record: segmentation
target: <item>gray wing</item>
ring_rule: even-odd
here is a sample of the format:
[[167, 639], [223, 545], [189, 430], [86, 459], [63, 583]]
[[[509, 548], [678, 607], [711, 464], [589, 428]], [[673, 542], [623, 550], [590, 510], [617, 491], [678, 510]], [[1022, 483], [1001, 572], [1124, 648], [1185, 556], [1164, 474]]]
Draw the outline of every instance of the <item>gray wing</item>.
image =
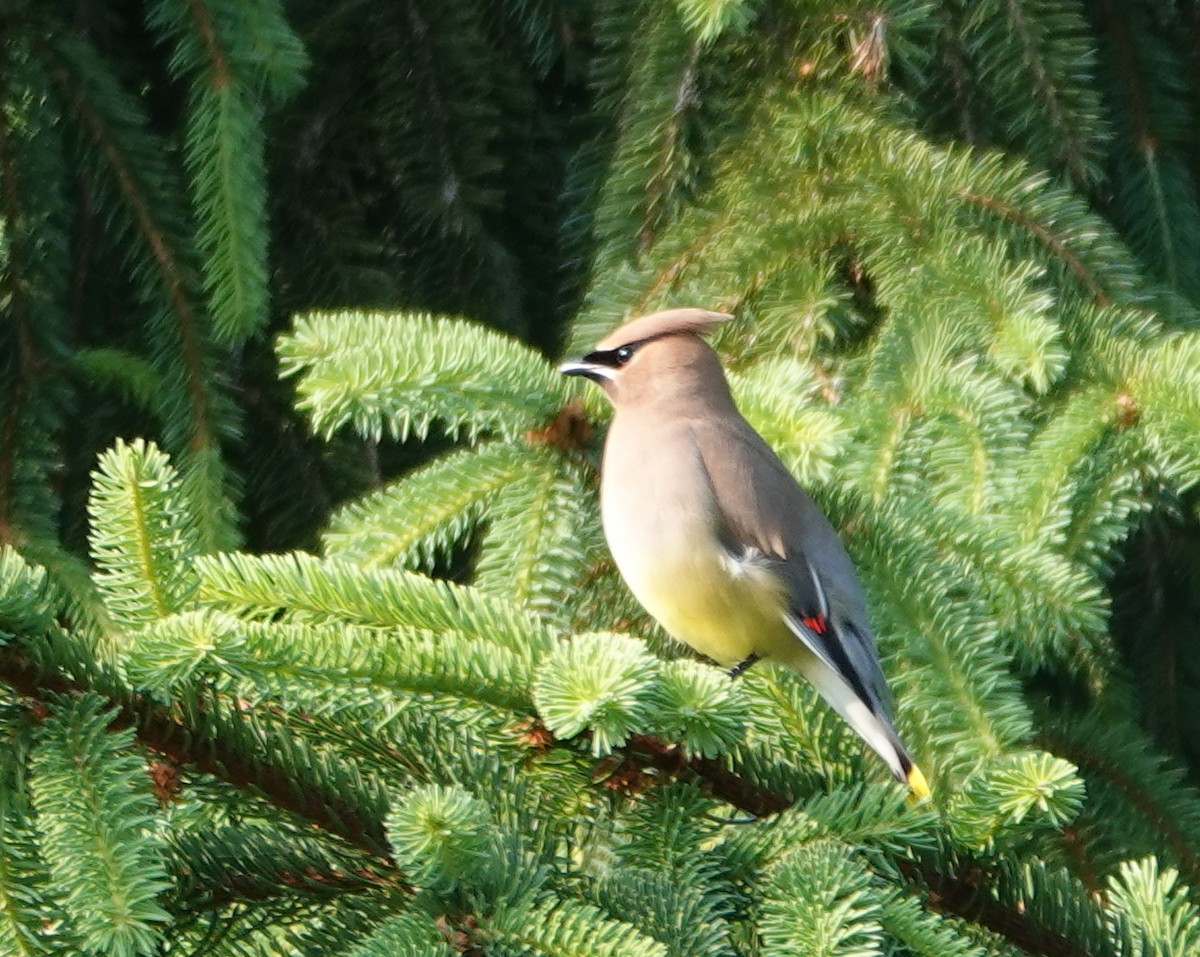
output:
[[733, 560], [768, 562], [787, 585], [790, 603], [789, 626], [808, 647], [834, 669], [876, 715], [889, 715], [890, 696], [879, 663], [863, 597], [855, 569], [832, 525], [761, 437], [740, 416], [693, 422], [692, 427], [722, 520], [722, 536]]

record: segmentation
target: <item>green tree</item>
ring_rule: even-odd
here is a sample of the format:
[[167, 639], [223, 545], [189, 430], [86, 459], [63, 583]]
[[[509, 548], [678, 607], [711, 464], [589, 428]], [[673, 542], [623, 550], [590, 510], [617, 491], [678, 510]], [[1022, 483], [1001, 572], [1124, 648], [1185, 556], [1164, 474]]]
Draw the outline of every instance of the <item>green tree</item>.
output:
[[[1193, 487], [1200, 476], [1195, 73], [1200, 11], [1190, 2], [715, 0], [565, 3], [158, 0], [144, 4], [0, 1], [0, 783], [0, 954], [719, 955], [1183, 955], [1200, 951], [1199, 536]], [[741, 407], [834, 518], [862, 572], [904, 735], [933, 784], [934, 801], [915, 807], [799, 678], [763, 667], [734, 682], [670, 644], [625, 593], [599, 534], [595, 489], [604, 402], [555, 373], [549, 352], [584, 350], [624, 316], [681, 303], [735, 312], [716, 340]]]

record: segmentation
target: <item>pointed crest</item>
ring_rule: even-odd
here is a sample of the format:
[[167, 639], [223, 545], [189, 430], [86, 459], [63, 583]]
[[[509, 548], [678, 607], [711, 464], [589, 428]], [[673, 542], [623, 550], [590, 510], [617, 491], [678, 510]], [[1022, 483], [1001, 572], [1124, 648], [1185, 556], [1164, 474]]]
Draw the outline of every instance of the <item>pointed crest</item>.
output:
[[636, 318], [621, 326], [595, 346], [599, 351], [610, 350], [623, 345], [655, 337], [679, 333], [706, 334], [719, 324], [732, 319], [731, 315], [694, 308], [678, 308], [653, 313]]

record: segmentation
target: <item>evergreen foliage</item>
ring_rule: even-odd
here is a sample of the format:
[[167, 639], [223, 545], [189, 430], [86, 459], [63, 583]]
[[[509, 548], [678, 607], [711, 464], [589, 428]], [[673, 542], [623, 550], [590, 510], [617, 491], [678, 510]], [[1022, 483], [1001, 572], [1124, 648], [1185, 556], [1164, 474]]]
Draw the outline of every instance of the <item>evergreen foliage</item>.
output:
[[[1137, 957], [1200, 952], [1200, 535], [1195, 488], [1200, 476], [1200, 201], [1194, 181], [1200, 8], [1187, 0], [755, 0], [318, 3], [308, 0], [155, 0], [142, 6], [65, 0], [0, 2], [0, 750], [0, 954], [692, 957], [856, 955]], [[903, 734], [933, 783], [933, 802], [911, 807], [880, 765], [796, 675], [759, 667], [735, 682], [676, 648], [638, 608], [616, 575], [599, 529], [596, 481], [607, 408], [599, 394], [558, 376], [548, 354], [585, 351], [624, 316], [687, 303], [735, 313], [716, 336], [739, 406], [831, 516], [861, 570]]]
[[170, 916], [157, 904], [156, 897], [167, 889], [160, 835], [154, 834], [151, 797], [143, 761], [131, 750], [131, 733], [109, 734], [107, 727], [113, 715], [100, 710], [105, 703], [93, 693], [76, 699], [54, 702], [30, 757], [28, 788], [37, 817], [40, 848], [48, 869], [47, 894], [58, 903], [82, 950], [120, 955], [153, 954], [161, 940], [162, 925]]

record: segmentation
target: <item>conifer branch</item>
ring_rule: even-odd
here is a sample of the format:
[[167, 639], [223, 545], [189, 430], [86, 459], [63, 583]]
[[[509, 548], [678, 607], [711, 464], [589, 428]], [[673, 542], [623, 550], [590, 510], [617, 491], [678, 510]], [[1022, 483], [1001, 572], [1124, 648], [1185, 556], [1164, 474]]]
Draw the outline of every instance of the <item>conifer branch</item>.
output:
[[[1184, 285], [1183, 274], [1188, 271], [1188, 230], [1181, 216], [1185, 206], [1194, 209], [1195, 199], [1190, 195], [1184, 204], [1169, 192], [1167, 180], [1173, 174], [1170, 168], [1172, 145], [1160, 111], [1156, 116], [1155, 93], [1163, 94], [1148, 85], [1141, 72], [1150, 68], [1139, 62], [1139, 52], [1128, 22], [1129, 10], [1120, 8], [1111, 0], [1103, 0], [1101, 14], [1112, 49], [1122, 98], [1127, 104], [1131, 141], [1126, 144], [1133, 163], [1139, 166], [1144, 179], [1145, 193], [1139, 195], [1137, 216], [1149, 219], [1153, 226], [1144, 232], [1155, 235], [1152, 242], [1147, 235], [1130, 237], [1151, 263], [1151, 268], [1162, 275], [1170, 286], [1177, 289]], [[1120, 185], [1136, 187], [1136, 177], [1130, 177], [1134, 182]]]
[[32, 352], [32, 344], [29, 326], [30, 316], [23, 283], [17, 281], [17, 270], [23, 261], [21, 226], [20, 174], [16, 166], [7, 111], [0, 109], [0, 183], [8, 248], [9, 268], [0, 270], [0, 276], [4, 276], [7, 297], [12, 304], [18, 346], [16, 352], [17, 372], [6, 385], [8, 402], [0, 404], [3, 414], [0, 424], [0, 545], [19, 544], [20, 531], [15, 510], [15, 474], [17, 450], [17, 433], [23, 422], [24, 400], [28, 390]]
[[[929, 905], [933, 908], [980, 924], [1036, 957], [1091, 957], [1090, 953], [1054, 930], [1039, 925], [1028, 915], [995, 899], [989, 891], [990, 880], [980, 871], [955, 872], [901, 858], [895, 863], [909, 884], [926, 891]], [[719, 761], [694, 757], [682, 759], [678, 747], [640, 734], [631, 740], [626, 753], [631, 766], [621, 771], [621, 781], [637, 780], [637, 772], [651, 768], [661, 774], [673, 777], [688, 772], [697, 776], [710, 794], [738, 809], [757, 817], [774, 815], [792, 806], [792, 799], [757, 784], [723, 766]]]
[[963, 188], [955, 193], [965, 201], [988, 210], [1003, 218], [1011, 221], [1027, 231], [1049, 252], [1064, 263], [1086, 288], [1094, 304], [1103, 307], [1111, 304], [1111, 297], [1104, 289], [1098, 277], [1061, 237], [1055, 235], [1050, 228], [1011, 202], [999, 196], [986, 194]]
[[436, 559], [461, 542], [478, 521], [485, 506], [526, 467], [526, 457], [510, 443], [492, 442], [444, 456], [405, 476], [404, 480], [379, 490], [335, 512], [322, 538], [323, 551], [329, 556], [351, 560], [366, 567], [432, 567]]
[[[140, 744], [176, 763], [215, 777], [341, 839], [364, 852], [383, 870], [370, 866], [354, 874], [305, 874], [302, 880], [313, 881], [332, 891], [353, 891], [367, 883], [410, 891], [408, 885], [395, 874], [382, 821], [335, 795], [297, 789], [288, 774], [238, 751], [225, 749], [218, 738], [205, 741], [176, 714], [135, 694], [116, 702], [119, 709], [113, 728], [132, 727]], [[1088, 952], [1055, 932], [1036, 924], [1030, 917], [991, 898], [981, 875], [957, 875], [901, 859], [896, 864], [908, 882], [928, 890], [931, 907], [979, 923], [1037, 957], [1089, 957]], [[682, 759], [677, 747], [640, 734], [631, 741], [625, 756], [634, 769], [675, 777], [686, 772], [696, 775], [713, 796], [757, 818], [776, 814], [791, 806], [793, 801], [724, 767], [719, 761], [697, 757]], [[45, 702], [55, 694], [80, 694], [86, 686], [62, 674], [43, 670], [14, 647], [0, 648], [0, 680], [29, 700]], [[239, 885], [230, 884], [224, 891], [240, 900]], [[261, 895], [263, 891], [247, 887], [246, 892]], [[627, 768], [624, 780], [632, 780]]]
[[57, 154], [62, 142], [53, 123], [18, 104], [37, 98], [40, 75], [16, 45], [7, 43], [0, 67], [0, 219], [0, 312], [4, 317], [0, 322], [0, 542], [29, 547], [50, 547], [56, 535], [60, 504], [53, 492], [51, 476], [61, 454], [59, 443], [60, 410], [68, 392], [61, 376], [47, 374], [58, 367], [66, 342], [62, 299], [67, 287], [67, 206], [61, 195], [63, 169]]
[[[310, 823], [385, 862], [389, 859], [382, 821], [369, 816], [339, 795], [323, 793], [318, 788], [297, 788], [295, 778], [283, 768], [275, 768], [250, 754], [226, 747], [218, 737], [210, 737], [187, 725], [183, 717], [134, 693], [108, 696], [119, 710], [113, 728], [133, 728], [140, 744], [178, 764], [215, 777], [248, 794], [258, 796], [279, 809]], [[54, 695], [83, 694], [87, 685], [58, 671], [44, 668], [14, 646], [0, 647], [0, 680], [26, 699], [45, 704]]]
[[661, 227], [670, 214], [669, 203], [673, 186], [672, 163], [680, 151], [686, 148], [682, 144], [684, 123], [698, 96], [697, 69], [702, 47], [698, 39], [690, 46], [676, 82], [674, 101], [657, 149], [657, 158], [653, 172], [646, 185], [645, 210], [637, 236], [639, 252], [645, 253], [653, 244]]
[[651, 768], [666, 775], [677, 776], [684, 770], [689, 770], [702, 780], [711, 794], [734, 807], [758, 817], [764, 817], [779, 813], [792, 805], [793, 801], [766, 788], [760, 786], [728, 769], [718, 760], [700, 757], [684, 757], [679, 747], [645, 735], [635, 735], [629, 743], [627, 753], [640, 768]]
[[942, 873], [908, 860], [900, 860], [895, 863], [902, 875], [912, 884], [925, 890], [926, 900], [932, 909], [977, 923], [1012, 943], [1033, 957], [1093, 957], [1091, 952], [1055, 931], [1037, 924], [1028, 914], [994, 899], [989, 890], [990, 878], [985, 872], [973, 871], [958, 875]]
[[701, 253], [709, 243], [717, 237], [730, 223], [729, 216], [717, 216], [705, 229], [698, 232], [695, 239], [675, 258], [658, 268], [653, 278], [647, 285], [645, 291], [629, 311], [634, 315], [650, 311], [654, 302], [675, 283], [678, 278]]
[[334, 865], [322, 867], [306, 862], [302, 870], [288, 871], [261, 877], [247, 869], [228, 875], [215, 889], [210, 885], [206, 887], [202, 900], [205, 910], [217, 910], [229, 904], [251, 902], [259, 903], [282, 899], [293, 899], [298, 891], [321, 897], [368, 893], [382, 888], [409, 894], [414, 889], [397, 877], [394, 867], [387, 858], [376, 856], [368, 859], [352, 872]]
[[230, 83], [230, 75], [228, 58], [217, 39], [216, 32], [208, 6], [201, 0], [188, 0], [188, 7], [206, 54], [206, 59], [210, 66], [210, 83], [215, 90], [220, 90]]
[[154, 215], [155, 202], [144, 191], [132, 166], [127, 160], [101, 115], [93, 108], [81, 83], [54, 56], [48, 64], [49, 72], [109, 167], [146, 247], [158, 269], [165, 300], [175, 320], [181, 358], [192, 415], [192, 433], [189, 444], [193, 451], [203, 451], [216, 445], [206, 388], [207, 371], [204, 367], [198, 322], [187, 288], [184, 268], [166, 233]]
[[1071, 761], [1083, 771], [1099, 775], [1108, 781], [1135, 806], [1140, 814], [1160, 832], [1181, 866], [1187, 871], [1189, 880], [1193, 886], [1200, 885], [1200, 859], [1187, 837], [1176, 825], [1150, 792], [1133, 777], [1099, 753], [1086, 748], [1082, 743], [1043, 729], [1037, 736], [1038, 743]]
[[1127, 24], [1113, 0], [1103, 0], [1103, 9], [1108, 35], [1114, 39], [1119, 51], [1119, 64], [1121, 68], [1121, 86], [1130, 99], [1136, 145], [1141, 148], [1153, 147], [1153, 135], [1150, 128], [1150, 118], [1145, 91], [1137, 70], [1137, 60]]
[[962, 24], [956, 21], [950, 8], [944, 4], [939, 4], [934, 15], [937, 19], [940, 39], [943, 44], [958, 122], [958, 130], [965, 142], [972, 144], [979, 142], [979, 136], [971, 109], [970, 99], [968, 93], [968, 70], [965, 52], [962, 45]]
[[[149, 0], [139, 13], [70, 19], [69, 5], [14, 0], [0, 18], [0, 544], [0, 589], [0, 845], [0, 950], [96, 949], [126, 885], [146, 933], [120, 950], [351, 952], [355, 955], [518, 949], [561, 954], [797, 957], [852, 949], [956, 957], [1200, 953], [1200, 805], [1195, 687], [1200, 527], [1196, 517], [1200, 273], [1195, 121], [1197, 3], [1040, 0], [763, 4], [748, 0], [459, 0], [315, 6], [276, 0]], [[546, 355], [565, 336], [584, 354], [624, 316], [678, 304], [737, 311], [714, 340], [741, 411], [834, 522], [859, 570], [904, 739], [935, 781], [938, 804], [906, 811], [902, 794], [799, 676], [758, 671], [739, 683], [690, 658], [673, 658], [608, 559], [594, 496], [604, 393], [559, 375]], [[115, 470], [92, 452], [134, 428], [157, 427], [176, 463]], [[248, 550], [239, 548], [222, 443], [246, 465]], [[302, 317], [277, 348], [288, 390], [261, 339], [271, 298]], [[328, 489], [351, 498], [403, 467], [411, 472], [326, 521]], [[459, 315], [531, 334], [526, 344], [453, 318]], [[235, 401], [259, 412], [234, 444]], [[1176, 761], [1141, 727], [1168, 724]], [[1172, 707], [1151, 710], [1138, 692], [1165, 688]], [[566, 258], [573, 277], [565, 297], [550, 288]], [[73, 770], [91, 767], [92, 788], [73, 787]], [[92, 564], [77, 554], [89, 517]], [[300, 551], [323, 538], [326, 560]]]
[[16, 545], [20, 543], [14, 507], [12, 486], [16, 451], [15, 436], [21, 424], [21, 403], [17, 401], [9, 401], [0, 422], [0, 545]]
[[1088, 855], [1088, 848], [1086, 842], [1075, 827], [1067, 826], [1062, 830], [1061, 843], [1073, 865], [1073, 872], [1082, 881], [1092, 899], [1099, 899], [1103, 892], [1103, 885]]
[[454, 236], [466, 233], [471, 217], [463, 196], [463, 179], [457, 168], [453, 116], [438, 78], [438, 71], [431, 47], [431, 29], [415, 0], [405, 0], [404, 13], [410, 27], [415, 44], [418, 82], [432, 122], [440, 175], [440, 198], [445, 207], [455, 211], [450, 219], [448, 232]]
[[239, 33], [259, 33], [252, 44], [266, 50], [276, 45], [280, 38], [271, 29], [276, 24], [250, 23], [263, 0], [256, 0], [221, 9], [221, 0], [187, 0], [185, 13], [174, 0], [164, 0], [150, 16], [176, 44], [171, 71], [192, 81], [193, 91], [188, 113], [185, 156], [198, 225], [197, 242], [204, 253], [202, 268], [215, 333], [230, 341], [241, 341], [260, 328], [268, 317], [266, 190], [263, 131], [256, 94], [251, 89], [255, 62], [264, 59], [260, 53], [236, 55]]
[[1089, 177], [1088, 164], [1085, 151], [1076, 134], [1074, 127], [1068, 120], [1068, 112], [1061, 101], [1057, 87], [1053, 81], [1021, 0], [1005, 0], [1010, 22], [1018, 38], [1034, 81], [1034, 90], [1048, 110], [1051, 127], [1062, 135], [1059, 147], [1059, 155], [1070, 175], [1077, 182], [1086, 182]]

